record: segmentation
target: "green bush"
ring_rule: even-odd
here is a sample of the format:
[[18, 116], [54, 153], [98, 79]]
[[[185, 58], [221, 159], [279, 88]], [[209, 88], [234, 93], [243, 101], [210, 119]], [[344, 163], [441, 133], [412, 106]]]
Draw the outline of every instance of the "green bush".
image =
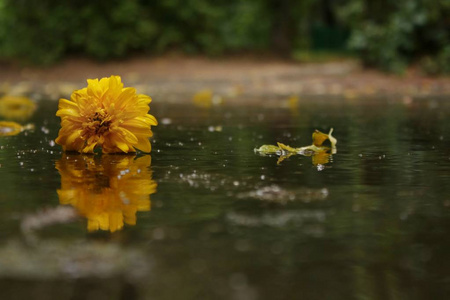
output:
[[449, 60], [448, 47], [450, 40], [450, 24], [447, 19], [450, 12], [450, 0], [433, 0], [429, 1], [413, 0], [400, 0], [396, 1], [384, 0], [375, 1], [363, 0], [351, 0], [339, 9], [340, 19], [351, 29], [352, 33], [349, 42], [349, 47], [357, 52], [362, 59], [367, 65], [377, 67], [387, 71], [401, 73], [409, 65], [426, 58], [422, 65], [427, 66], [426, 70], [435, 73], [449, 73], [448, 66], [441, 63]]
[[59, 1], [55, 0], [0, 0], [0, 59], [12, 58], [37, 64], [50, 64], [67, 55], [75, 54], [88, 56], [101, 60], [122, 57], [136, 52], [159, 53], [174, 49], [188, 53], [199, 53], [211, 55], [242, 51], [273, 51], [286, 55], [320, 52], [352, 52], [359, 56], [366, 65], [400, 73], [410, 64], [417, 63], [429, 74], [449, 73], [450, 47], [450, 0], [306, 0], [302, 1], [288, 0], [173, 0], [155, 1], [133, 0], [100, 0], [96, 1], [78, 0]]

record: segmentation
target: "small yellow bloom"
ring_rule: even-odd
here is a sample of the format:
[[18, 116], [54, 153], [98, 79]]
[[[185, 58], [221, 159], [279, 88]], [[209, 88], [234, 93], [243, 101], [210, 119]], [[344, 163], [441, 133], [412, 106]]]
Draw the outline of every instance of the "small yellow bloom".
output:
[[122, 229], [125, 224], [136, 225], [136, 212], [141, 211], [150, 211], [151, 206], [150, 195], [156, 192], [157, 184], [152, 179], [152, 173], [150, 169], [151, 158], [148, 154], [135, 160], [135, 156], [109, 155], [100, 157], [93, 156], [69, 155], [64, 154], [62, 158], [56, 162], [56, 168], [61, 176], [61, 189], [56, 190], [61, 204], [74, 206], [81, 215], [87, 218], [88, 222], [87, 227], [89, 231], [108, 230], [112, 232]]
[[223, 104], [223, 98], [220, 96], [215, 94], [212, 90], [207, 89], [197, 92], [193, 97], [193, 101], [196, 106], [199, 107], [208, 109], [212, 107], [212, 106], [219, 105]]
[[65, 151], [77, 151], [81, 153], [93, 153], [95, 148], [100, 147], [104, 153], [135, 152], [136, 148], [147, 153], [151, 151], [151, 145], [149, 139], [153, 134], [150, 126], [156, 126], [157, 122], [154, 116], [148, 114], [151, 97], [141, 94], [136, 94], [135, 88], [124, 88], [120, 76], [112, 76], [107, 78], [87, 80], [88, 87], [73, 92], [70, 100], [60, 98], [57, 116], [61, 117], [61, 128], [55, 142], [61, 145]]
[[36, 108], [36, 104], [27, 97], [15, 96], [5, 96], [0, 99], [0, 116], [1, 116], [7, 119], [23, 121], [31, 117], [34, 112]]

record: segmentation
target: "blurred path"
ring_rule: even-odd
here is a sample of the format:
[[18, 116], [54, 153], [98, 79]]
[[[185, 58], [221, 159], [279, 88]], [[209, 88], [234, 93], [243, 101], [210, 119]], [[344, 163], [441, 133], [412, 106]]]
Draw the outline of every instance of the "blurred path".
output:
[[434, 78], [422, 76], [417, 72], [411, 71], [404, 76], [387, 75], [377, 71], [362, 70], [356, 61], [345, 61], [315, 64], [314, 63], [304, 64], [272, 59], [251, 59], [241, 58], [213, 59], [172, 56], [154, 58], [135, 58], [127, 60], [104, 63], [98, 63], [83, 59], [71, 59], [49, 68], [38, 68], [3, 66], [0, 72], [0, 93], [29, 94], [35, 97], [55, 98], [66, 97], [75, 89], [85, 87], [85, 79], [117, 75], [121, 75], [126, 86], [135, 86], [139, 93], [147, 93], [154, 97], [163, 97], [168, 101], [177, 101], [190, 100], [193, 94], [204, 89], [211, 89], [216, 94], [238, 101], [250, 101], [254, 99], [287, 97], [293, 95], [305, 96], [324, 95], [343, 96], [347, 98], [360, 98], [379, 94], [402, 98], [411, 97], [450, 94], [450, 78]]

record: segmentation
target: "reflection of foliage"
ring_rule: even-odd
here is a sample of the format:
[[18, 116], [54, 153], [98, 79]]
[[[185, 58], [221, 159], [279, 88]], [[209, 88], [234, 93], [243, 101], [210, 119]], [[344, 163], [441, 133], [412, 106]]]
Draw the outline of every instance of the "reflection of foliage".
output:
[[26, 97], [9, 96], [5, 96], [0, 99], [0, 116], [1, 116], [7, 119], [13, 120], [17, 120], [22, 121], [28, 119], [34, 112], [36, 108], [35, 103], [30, 100], [30, 99]]
[[152, 179], [152, 173], [150, 169], [151, 159], [149, 155], [141, 157], [137, 159], [133, 156], [109, 155], [98, 158], [93, 156], [65, 155], [55, 164], [61, 176], [61, 188], [57, 192], [61, 204], [69, 204], [78, 209], [79, 213], [88, 218], [88, 231], [103, 230], [108, 230], [112, 232], [122, 229], [125, 224], [136, 225], [136, 211], [149, 211], [151, 206], [149, 195], [155, 193], [157, 185]]

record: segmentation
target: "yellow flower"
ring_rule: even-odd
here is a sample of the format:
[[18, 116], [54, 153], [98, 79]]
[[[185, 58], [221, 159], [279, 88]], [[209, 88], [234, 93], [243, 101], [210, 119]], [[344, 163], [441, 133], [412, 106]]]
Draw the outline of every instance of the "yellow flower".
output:
[[27, 97], [15, 96], [5, 96], [0, 99], [0, 115], [8, 119], [17, 120], [22, 121], [28, 119], [34, 112], [36, 108], [36, 104]]
[[151, 159], [149, 155], [135, 159], [135, 156], [109, 155], [100, 157], [64, 154], [62, 158], [56, 162], [56, 166], [61, 176], [61, 189], [57, 190], [60, 203], [64, 205], [71, 205], [76, 208], [81, 215], [87, 218], [88, 222], [87, 227], [89, 231], [108, 230], [112, 232], [122, 229], [125, 224], [136, 225], [136, 211], [150, 211], [151, 204], [149, 195], [155, 193], [157, 185], [152, 179], [152, 173], [150, 169]]
[[120, 76], [112, 76], [107, 78], [87, 80], [88, 87], [73, 92], [70, 100], [60, 98], [57, 116], [61, 117], [61, 128], [55, 142], [61, 145], [65, 151], [77, 151], [81, 153], [93, 153], [95, 147], [102, 147], [103, 153], [136, 152], [135, 148], [147, 153], [151, 151], [151, 145], [148, 138], [153, 135], [151, 127], [157, 125], [156, 118], [148, 113], [151, 97], [141, 94], [136, 94], [135, 88], [124, 88]]

